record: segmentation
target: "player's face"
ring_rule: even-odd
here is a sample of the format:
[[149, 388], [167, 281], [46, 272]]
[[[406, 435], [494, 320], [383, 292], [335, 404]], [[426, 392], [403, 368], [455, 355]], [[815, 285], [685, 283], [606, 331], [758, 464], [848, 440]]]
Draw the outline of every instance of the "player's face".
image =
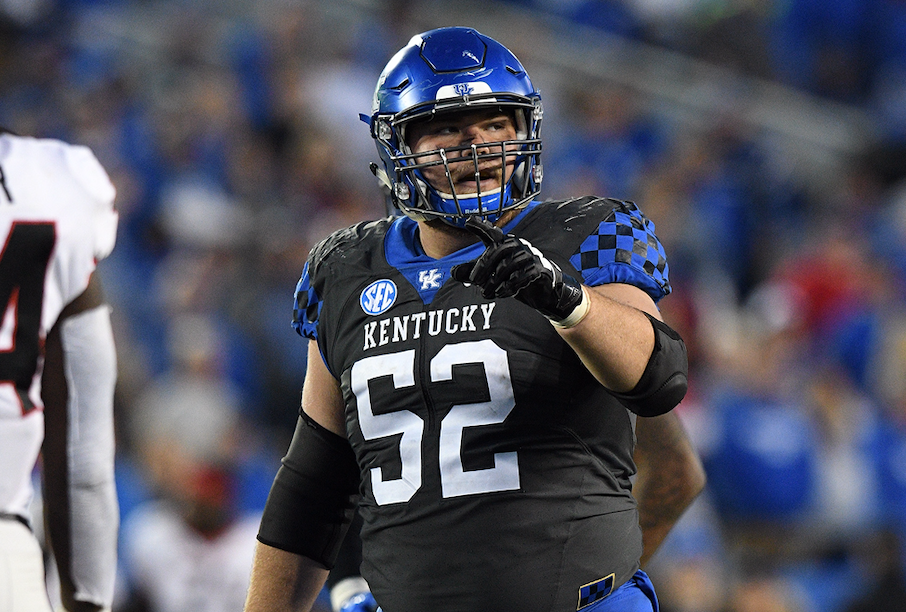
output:
[[[502, 156], [502, 146], [480, 146], [516, 139], [517, 134], [514, 119], [510, 113], [497, 109], [486, 109], [459, 113], [450, 113], [434, 117], [430, 120], [416, 123], [408, 128], [407, 141], [413, 154], [456, 147], [476, 145], [478, 154], [494, 153], [498, 155], [480, 161], [478, 168], [478, 182], [470, 150], [448, 153], [450, 175], [448, 179], [443, 163], [422, 169], [422, 173], [432, 186], [444, 193], [449, 193], [451, 181], [456, 195], [474, 194], [478, 192], [487, 193], [501, 188], [501, 173], [505, 183], [511, 174], [514, 162], [513, 156], [504, 163]], [[438, 154], [425, 159], [419, 159], [419, 163], [441, 160]], [[519, 145], [507, 145], [507, 151], [516, 151]]]

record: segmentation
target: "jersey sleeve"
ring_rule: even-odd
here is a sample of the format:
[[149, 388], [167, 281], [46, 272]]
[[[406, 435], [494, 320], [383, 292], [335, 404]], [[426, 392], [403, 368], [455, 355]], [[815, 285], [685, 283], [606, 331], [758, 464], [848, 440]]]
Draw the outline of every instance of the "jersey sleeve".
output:
[[118, 215], [114, 206], [116, 191], [107, 173], [90, 149], [84, 146], [68, 146], [66, 150], [66, 162], [72, 175], [94, 206], [92, 218], [94, 228], [94, 256], [96, 260], [102, 260], [110, 254], [115, 244], [118, 220]]
[[642, 288], [656, 303], [672, 291], [669, 282], [669, 268], [663, 245], [656, 236], [654, 223], [646, 217], [633, 202], [619, 202], [611, 211], [583, 241], [569, 261], [580, 272], [584, 284], [593, 286], [610, 283], [626, 283]]
[[312, 340], [317, 340], [317, 326], [320, 313], [323, 303], [312, 284], [312, 280], [310, 275], [311, 261], [305, 263], [301, 277], [296, 286], [294, 303], [292, 324], [297, 333]]

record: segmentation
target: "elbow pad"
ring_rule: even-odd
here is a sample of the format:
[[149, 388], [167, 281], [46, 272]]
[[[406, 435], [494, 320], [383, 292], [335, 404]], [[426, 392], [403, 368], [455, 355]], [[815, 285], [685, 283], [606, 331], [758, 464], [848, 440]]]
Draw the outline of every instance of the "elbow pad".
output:
[[345, 439], [327, 430], [302, 412], [288, 451], [276, 476], [265, 506], [257, 539], [267, 545], [307, 557], [329, 569], [333, 567], [356, 506], [359, 478], [359, 472], [353, 451]]
[[654, 347], [645, 369], [635, 388], [626, 393], [611, 393], [625, 404], [630, 411], [642, 417], [652, 417], [667, 413], [680, 403], [686, 393], [688, 386], [688, 365], [687, 350], [684, 342], [677, 332], [664, 323], [644, 312], [651, 322], [654, 330]]

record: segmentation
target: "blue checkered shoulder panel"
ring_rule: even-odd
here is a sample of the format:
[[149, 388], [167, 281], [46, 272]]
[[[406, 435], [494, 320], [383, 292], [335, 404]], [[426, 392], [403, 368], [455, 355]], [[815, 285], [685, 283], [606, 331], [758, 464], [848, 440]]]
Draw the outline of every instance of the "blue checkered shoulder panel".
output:
[[663, 246], [656, 235], [654, 223], [645, 217], [633, 202], [621, 202], [598, 226], [596, 231], [587, 237], [570, 259], [570, 263], [582, 274], [583, 282], [591, 286], [615, 282], [632, 284], [644, 289], [656, 302], [671, 292], [668, 275], [669, 268]]
[[311, 285], [311, 280], [309, 274], [309, 264], [306, 263], [300, 279], [297, 284], [295, 291], [292, 326], [301, 335], [311, 339], [317, 340], [317, 325], [321, 309], [322, 303], [315, 290]]

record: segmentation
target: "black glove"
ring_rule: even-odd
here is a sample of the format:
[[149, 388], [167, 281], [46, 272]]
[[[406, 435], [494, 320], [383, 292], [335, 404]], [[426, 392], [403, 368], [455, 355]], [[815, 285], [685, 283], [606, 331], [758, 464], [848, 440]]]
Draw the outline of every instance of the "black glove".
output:
[[[466, 222], [465, 227], [480, 238], [487, 248], [482, 255], [475, 260], [454, 266], [451, 271], [452, 277], [459, 282], [477, 285], [485, 299], [513, 297], [534, 308], [555, 323], [563, 323], [586, 300], [581, 285], [576, 279], [562, 273], [558, 265], [548, 259], [528, 241], [509, 234], [504, 234], [501, 229], [476, 216], [472, 216]], [[572, 321], [568, 326], [574, 325], [577, 321]]]

